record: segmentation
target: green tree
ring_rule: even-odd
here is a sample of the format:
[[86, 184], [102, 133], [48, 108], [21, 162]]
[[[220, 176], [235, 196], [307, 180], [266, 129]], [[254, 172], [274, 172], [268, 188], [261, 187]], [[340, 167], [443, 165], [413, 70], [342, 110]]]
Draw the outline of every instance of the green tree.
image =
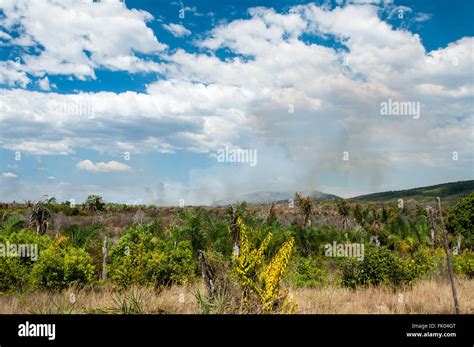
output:
[[89, 195], [86, 200], [85, 204], [85, 208], [90, 211], [102, 211], [104, 208], [105, 204], [103, 201], [102, 197], [97, 195]]
[[450, 233], [457, 234], [461, 234], [467, 242], [471, 245], [473, 244], [474, 224], [474, 192], [468, 196], [460, 200], [449, 212], [447, 217], [446, 224], [447, 229]]

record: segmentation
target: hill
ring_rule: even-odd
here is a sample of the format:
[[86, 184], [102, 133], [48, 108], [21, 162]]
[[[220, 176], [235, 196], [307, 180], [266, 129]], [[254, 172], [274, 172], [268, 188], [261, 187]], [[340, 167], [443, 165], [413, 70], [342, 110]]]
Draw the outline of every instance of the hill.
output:
[[450, 206], [456, 203], [460, 199], [474, 192], [474, 180], [470, 180], [468, 181], [462, 181], [446, 183], [436, 185], [403, 190], [382, 192], [358, 196], [349, 199], [351, 200], [371, 202], [386, 203], [396, 201], [399, 199], [411, 200], [421, 204], [433, 204], [435, 198], [439, 196], [442, 200], [445, 206]]

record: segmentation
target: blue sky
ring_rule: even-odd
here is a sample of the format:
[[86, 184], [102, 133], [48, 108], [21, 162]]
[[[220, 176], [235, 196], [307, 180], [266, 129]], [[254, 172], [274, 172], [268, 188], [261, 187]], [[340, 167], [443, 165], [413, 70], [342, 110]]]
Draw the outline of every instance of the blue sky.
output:
[[[181, 198], [188, 204], [208, 204], [215, 200], [258, 191], [288, 192], [318, 190], [346, 197], [373, 192], [414, 187], [473, 178], [473, 47], [472, 1], [240, 1], [103, 1], [1, 0], [0, 11], [0, 201], [39, 199], [44, 193], [63, 200], [83, 201], [88, 194], [101, 194], [107, 201], [175, 205]], [[381, 114], [381, 104], [388, 101], [420, 108], [420, 114]], [[256, 166], [245, 159], [223, 162], [217, 159], [220, 152], [257, 156]]]

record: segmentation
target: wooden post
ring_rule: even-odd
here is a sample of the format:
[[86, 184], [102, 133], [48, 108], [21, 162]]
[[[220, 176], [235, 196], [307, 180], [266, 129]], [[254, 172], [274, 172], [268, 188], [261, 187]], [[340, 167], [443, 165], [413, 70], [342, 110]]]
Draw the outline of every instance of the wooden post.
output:
[[441, 202], [439, 197], [437, 197], [438, 206], [440, 218], [443, 230], [444, 240], [444, 249], [445, 247], [447, 265], [451, 283], [452, 291], [456, 314], [460, 314], [461, 313], [457, 295], [457, 293], [454, 276], [449, 246], [448, 239], [448, 233], [446, 229], [442, 212]]
[[102, 272], [102, 280], [106, 281], [108, 276], [107, 269], [108, 254], [107, 249], [107, 236], [105, 236], [103, 242], [102, 253], [103, 253]]

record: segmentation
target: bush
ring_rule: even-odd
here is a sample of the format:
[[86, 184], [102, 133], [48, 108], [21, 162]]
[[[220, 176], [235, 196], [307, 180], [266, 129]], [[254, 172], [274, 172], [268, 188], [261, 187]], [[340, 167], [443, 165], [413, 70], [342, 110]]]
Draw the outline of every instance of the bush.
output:
[[343, 263], [342, 280], [342, 284], [347, 287], [354, 288], [358, 286], [366, 286], [370, 285], [377, 286], [383, 284], [389, 284], [397, 287], [403, 285], [410, 285], [418, 275], [416, 266], [414, 261], [409, 258], [405, 259], [397, 257], [397, 255], [384, 246], [375, 246], [365, 244], [364, 259], [361, 261], [349, 260]]
[[300, 256], [295, 259], [292, 265], [292, 268], [288, 276], [289, 283], [297, 287], [316, 287], [321, 286], [327, 283], [327, 272], [321, 259], [314, 257], [302, 257]]
[[46, 288], [52, 290], [60, 290], [66, 286], [64, 279], [64, 258], [60, 250], [54, 244], [43, 251], [42, 250], [40, 259], [34, 266], [32, 272], [34, 286], [38, 288]]
[[111, 258], [110, 275], [116, 286], [120, 288], [127, 288], [133, 284], [143, 284], [166, 285], [174, 283], [182, 283], [192, 275], [196, 265], [193, 259], [193, 254], [190, 241], [184, 241], [176, 242], [171, 240], [165, 241], [154, 238], [148, 225], [136, 225], [128, 230], [111, 250]]
[[94, 282], [94, 274], [95, 270], [90, 255], [83, 249], [70, 246], [64, 249], [52, 244], [48, 248], [41, 252], [41, 256], [38, 261], [33, 265], [32, 274], [33, 283], [36, 288], [43, 288], [51, 290], [60, 290], [68, 287], [73, 284], [78, 285], [82, 285], [89, 284]]
[[170, 242], [161, 242], [160, 249], [152, 252], [147, 265], [147, 279], [152, 282], [155, 286], [160, 285], [181, 284], [186, 282], [193, 274], [196, 265], [193, 259], [193, 254], [190, 241], [180, 241], [175, 246]]
[[[5, 292], [19, 290], [26, 290], [30, 288], [32, 280], [31, 274], [31, 270], [37, 260], [31, 257], [12, 257], [0, 256], [0, 292]], [[37, 256], [53, 242], [49, 236], [39, 236], [33, 231], [29, 229], [23, 229], [15, 232], [12, 232], [8, 235], [4, 234], [0, 234], [0, 244], [4, 245], [11, 244], [37, 245]]]
[[473, 253], [469, 251], [464, 251], [462, 254], [456, 255], [452, 257], [453, 262], [453, 266], [455, 273], [466, 276], [471, 279], [474, 278], [474, 253]]
[[62, 231], [62, 235], [63, 234], [68, 237], [69, 242], [76, 247], [84, 247], [89, 245], [93, 240], [97, 240], [100, 232], [104, 229], [103, 225], [99, 224], [92, 224], [94, 225], [87, 226], [73, 225], [69, 227]]

